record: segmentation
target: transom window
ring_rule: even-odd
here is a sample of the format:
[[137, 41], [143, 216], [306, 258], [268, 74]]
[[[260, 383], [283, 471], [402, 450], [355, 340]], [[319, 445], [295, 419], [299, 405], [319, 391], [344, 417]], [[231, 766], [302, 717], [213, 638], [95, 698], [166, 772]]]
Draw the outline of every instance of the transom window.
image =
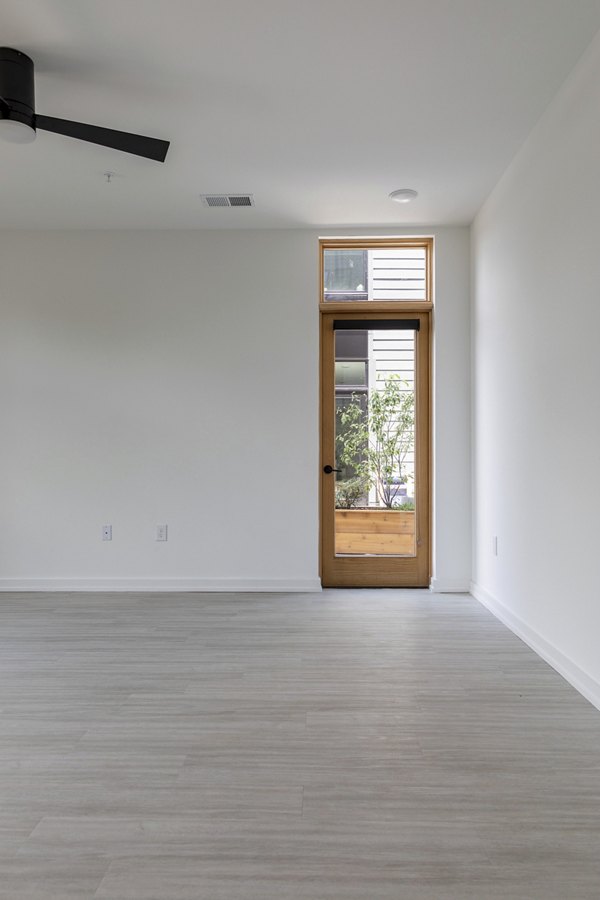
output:
[[325, 239], [321, 240], [322, 256], [322, 277], [321, 300], [326, 303], [338, 301], [349, 302], [365, 301], [380, 302], [429, 302], [431, 298], [430, 273], [431, 239], [416, 240], [399, 238], [359, 242], [355, 239]]

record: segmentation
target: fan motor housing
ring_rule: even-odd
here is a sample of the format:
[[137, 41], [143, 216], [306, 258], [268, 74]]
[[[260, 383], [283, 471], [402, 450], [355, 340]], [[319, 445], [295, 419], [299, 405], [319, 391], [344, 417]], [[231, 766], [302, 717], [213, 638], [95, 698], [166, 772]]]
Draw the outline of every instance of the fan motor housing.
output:
[[35, 110], [34, 63], [28, 55], [12, 48], [0, 47], [0, 136], [12, 143], [25, 144], [34, 140], [38, 129], [149, 159], [164, 162], [170, 145], [169, 141], [50, 116], [38, 115]]
[[34, 64], [30, 57], [20, 51], [9, 48], [0, 48], [0, 96], [10, 108], [8, 116], [0, 105], [0, 118], [10, 118], [28, 125], [34, 129], [35, 121]]

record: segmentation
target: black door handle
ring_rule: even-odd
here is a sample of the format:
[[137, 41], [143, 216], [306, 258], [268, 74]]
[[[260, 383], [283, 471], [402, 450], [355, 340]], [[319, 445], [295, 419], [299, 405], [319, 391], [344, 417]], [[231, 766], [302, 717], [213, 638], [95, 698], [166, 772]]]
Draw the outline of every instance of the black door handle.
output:
[[326, 474], [332, 474], [330, 473], [341, 471], [340, 469], [334, 468], [330, 465], [325, 465], [323, 468], [323, 472]]

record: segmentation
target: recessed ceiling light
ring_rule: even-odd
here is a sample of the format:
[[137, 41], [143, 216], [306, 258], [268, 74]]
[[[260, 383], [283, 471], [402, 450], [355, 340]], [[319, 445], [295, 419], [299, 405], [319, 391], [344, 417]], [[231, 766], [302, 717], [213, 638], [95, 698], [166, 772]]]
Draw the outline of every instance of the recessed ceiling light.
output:
[[390, 193], [389, 197], [396, 202], [401, 203], [407, 203], [415, 199], [418, 195], [417, 191], [410, 189], [402, 189], [396, 190]]

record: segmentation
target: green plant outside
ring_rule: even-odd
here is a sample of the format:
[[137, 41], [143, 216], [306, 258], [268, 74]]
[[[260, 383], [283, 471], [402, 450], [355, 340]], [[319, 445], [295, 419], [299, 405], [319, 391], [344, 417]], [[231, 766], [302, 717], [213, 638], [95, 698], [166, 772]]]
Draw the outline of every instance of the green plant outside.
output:
[[350, 509], [356, 507], [368, 492], [368, 486], [361, 478], [353, 478], [343, 481], [337, 482], [335, 486], [335, 504], [337, 509]]
[[[377, 497], [381, 505], [387, 508], [414, 508], [410, 501], [396, 502], [403, 484], [407, 482], [405, 467], [406, 459], [414, 445], [414, 392], [396, 374], [386, 377], [383, 388], [374, 390], [369, 395], [366, 411], [360, 404], [360, 398], [353, 395], [352, 402], [341, 411], [339, 418], [341, 427], [336, 439], [339, 461], [353, 470], [355, 477], [336, 485], [336, 507], [343, 508], [354, 507], [371, 487], [375, 487]], [[344, 505], [338, 505], [338, 498]]]

